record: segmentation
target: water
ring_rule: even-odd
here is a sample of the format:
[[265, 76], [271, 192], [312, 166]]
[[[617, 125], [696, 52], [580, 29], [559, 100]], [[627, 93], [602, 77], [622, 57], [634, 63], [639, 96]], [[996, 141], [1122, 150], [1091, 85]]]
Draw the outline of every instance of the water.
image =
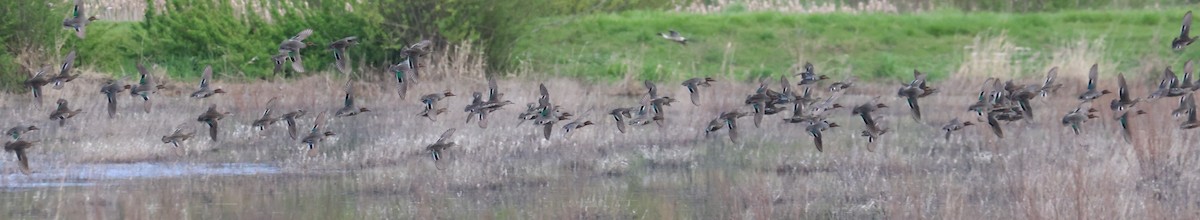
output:
[[0, 188], [10, 190], [18, 189], [86, 186], [90, 186], [103, 182], [108, 182], [116, 180], [153, 179], [162, 178], [176, 178], [192, 176], [224, 176], [278, 174], [280, 169], [271, 165], [248, 163], [197, 164], [175, 163], [133, 163], [131, 164], [91, 164], [38, 170], [30, 175], [15, 173], [0, 176]]

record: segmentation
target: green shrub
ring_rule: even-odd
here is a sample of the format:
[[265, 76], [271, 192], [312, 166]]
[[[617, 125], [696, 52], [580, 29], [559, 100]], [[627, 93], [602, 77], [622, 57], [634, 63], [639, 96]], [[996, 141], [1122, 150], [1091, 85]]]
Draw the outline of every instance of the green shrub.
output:
[[[3, 52], [0, 56], [0, 90], [11, 91], [23, 90], [21, 84], [27, 77], [29, 70], [23, 67], [18, 63], [17, 56], [23, 53], [39, 53], [43, 51], [49, 51], [52, 43], [67, 36], [74, 38], [74, 34], [68, 34], [61, 26], [61, 22], [68, 12], [62, 9], [57, 9], [42, 1], [0, 1], [0, 43], [3, 47]], [[34, 66], [44, 64], [49, 60], [28, 60]], [[36, 57], [42, 57], [43, 54], [36, 54]]]
[[[167, 66], [171, 74], [176, 76], [195, 77], [205, 65], [212, 65], [218, 75], [258, 78], [272, 75], [273, 65], [269, 57], [278, 53], [278, 46], [280, 42], [307, 28], [314, 29], [314, 34], [304, 41], [313, 44], [302, 51], [304, 63], [310, 73], [329, 69], [333, 59], [331, 53], [326, 49], [328, 44], [343, 37], [358, 36], [362, 43], [349, 50], [354, 65], [363, 62], [370, 66], [381, 66], [385, 62], [382, 55], [386, 52], [379, 44], [382, 40], [382, 31], [378, 27], [381, 20], [369, 5], [336, 1], [305, 1], [290, 5], [261, 1], [257, 2], [262, 8], [235, 8], [226, 1], [198, 0], [168, 1], [163, 7], [166, 11], [147, 11], [142, 27], [145, 31], [148, 50], [142, 54], [154, 62]], [[349, 11], [345, 5], [349, 5], [358, 11]]]

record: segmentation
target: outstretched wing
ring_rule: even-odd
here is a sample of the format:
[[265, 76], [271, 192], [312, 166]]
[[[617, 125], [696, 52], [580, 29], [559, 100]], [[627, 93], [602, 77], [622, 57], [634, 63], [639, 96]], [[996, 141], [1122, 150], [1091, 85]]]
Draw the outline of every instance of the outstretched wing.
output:
[[1119, 88], [1118, 90], [1119, 100], [1124, 101], [1129, 101], [1131, 100], [1129, 96], [1127, 84], [1125, 77], [1124, 76], [1122, 72], [1121, 74], [1119, 74], [1117, 79]]
[[304, 40], [313, 33], [313, 30], [311, 29], [306, 29], [300, 32], [296, 35], [294, 37], [290, 38], [291, 40], [302, 41]]
[[1169, 68], [1171, 67], [1167, 67], [1164, 71], [1164, 82], [1168, 87], [1166, 88], [1173, 88], [1178, 87], [1179, 84], [1178, 79], [1174, 72]]
[[75, 0], [74, 2], [74, 6], [72, 16], [75, 18], [79, 18], [85, 15], [85, 9], [83, 5], [83, 1], [81, 0]]
[[351, 84], [351, 81], [347, 81], [346, 85], [345, 86], [346, 94], [344, 98], [344, 107], [347, 107], [352, 108], [354, 105], [354, 90]]
[[539, 104], [543, 107], [548, 107], [550, 102], [549, 94], [548, 90], [544, 84], [539, 84], [539, 89], [541, 97], [539, 99]]
[[648, 93], [647, 93], [650, 97], [652, 99], [657, 98], [657, 92], [656, 85], [652, 82], [648, 80], [647, 80], [645, 81], [644, 82], [644, 86], [648, 89]]
[[1056, 77], [1057, 77], [1058, 67], [1056, 66], [1057, 67], [1053, 67], [1048, 71], [1047, 76], [1043, 84], [1043, 88], [1046, 88], [1052, 86]]
[[202, 72], [202, 76], [200, 84], [200, 88], [202, 89], [209, 88], [209, 84], [211, 80], [212, 76], [212, 70], [211, 65], [206, 65]]
[[1189, 11], [1184, 15], [1180, 35], [1182, 39], [1188, 39], [1189, 37], [1190, 27], [1192, 20], [1192, 13], [1193, 12]]
[[438, 139], [436, 143], [441, 144], [443, 144], [450, 140], [452, 135], [453, 135], [456, 130], [455, 128], [450, 128], [441, 134], [440, 138]]
[[74, 61], [76, 57], [76, 51], [72, 50], [64, 59], [64, 60], [60, 68], [61, 72], [60, 71], [60, 76], [69, 76], [73, 66]]
[[266, 105], [266, 109], [263, 114], [263, 118], [268, 118], [275, 107], [277, 103], [278, 97], [272, 97], [267, 103]]
[[489, 102], [498, 102], [499, 100], [498, 86], [495, 77], [492, 75], [487, 75], [486, 79], [488, 83], [488, 90], [489, 94], [488, 99]]
[[314, 121], [314, 125], [311, 130], [312, 133], [319, 133], [320, 130], [323, 126], [326, 120], [326, 112], [321, 112], [316, 118]]
[[1087, 87], [1088, 90], [1093, 90], [1097, 87], [1096, 86], [1095, 82], [1098, 76], [1098, 64], [1093, 64], [1090, 69], [1089, 72], [1089, 77]]

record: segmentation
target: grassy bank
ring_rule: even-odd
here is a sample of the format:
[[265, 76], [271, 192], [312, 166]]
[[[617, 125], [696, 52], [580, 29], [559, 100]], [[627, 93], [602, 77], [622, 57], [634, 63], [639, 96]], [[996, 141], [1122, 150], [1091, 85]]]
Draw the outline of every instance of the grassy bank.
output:
[[[1010, 63], [1020, 63], [1021, 72], [1041, 73], [1058, 50], [1083, 42], [1098, 42], [1101, 61], [1118, 71], [1146, 70], [1142, 63], [1176, 64], [1186, 57], [1197, 57], [1196, 49], [1178, 54], [1169, 49], [1170, 39], [1177, 34], [1184, 9], [1146, 10], [1111, 10], [1016, 14], [1008, 13], [969, 13], [946, 11], [911, 14], [812, 14], [802, 15], [765, 12], [741, 12], [701, 15], [666, 12], [640, 12], [541, 19], [528, 24], [512, 46], [510, 64], [526, 65], [535, 72], [606, 79], [618, 78], [628, 73], [651, 79], [725, 74], [743, 77], [783, 74], [793, 63], [809, 61], [825, 72], [839, 75], [849, 73], [863, 77], [906, 77], [914, 67], [930, 73], [935, 77], [943, 77], [958, 70], [979, 37], [1003, 36], [1016, 48], [1003, 57]], [[660, 39], [655, 33], [674, 28], [692, 39], [686, 47]]]

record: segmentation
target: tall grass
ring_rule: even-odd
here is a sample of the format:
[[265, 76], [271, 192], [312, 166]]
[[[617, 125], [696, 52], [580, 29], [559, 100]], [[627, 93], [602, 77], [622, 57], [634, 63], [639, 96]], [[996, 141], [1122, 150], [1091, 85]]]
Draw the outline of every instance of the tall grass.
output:
[[[121, 97], [118, 119], [107, 119], [97, 79], [79, 79], [60, 90], [47, 89], [47, 99], [65, 98], [86, 112], [62, 126], [43, 118], [54, 107], [33, 105], [27, 94], [0, 93], [0, 111], [13, 116], [4, 123], [37, 125], [44, 128], [27, 136], [40, 142], [30, 153], [35, 176], [21, 176], [11, 163], [0, 164], [0, 185], [44, 181], [39, 175], [70, 172], [108, 163], [262, 163], [280, 167], [285, 174], [236, 177], [205, 176], [130, 180], [76, 179], [98, 185], [60, 188], [33, 188], [1, 193], [0, 207], [11, 218], [33, 218], [101, 216], [119, 218], [384, 218], [396, 216], [470, 218], [815, 218], [1085, 218], [1161, 216], [1182, 216], [1195, 212], [1196, 178], [1198, 152], [1186, 149], [1198, 140], [1177, 129], [1175, 119], [1167, 115], [1174, 101], [1143, 102], [1137, 106], [1152, 113], [1135, 119], [1135, 144], [1120, 142], [1117, 125], [1106, 117], [1085, 123], [1085, 133], [1077, 136], [1057, 122], [1061, 115], [1074, 107], [1074, 92], [1082, 91], [1082, 82], [1068, 83], [1061, 93], [1032, 103], [1039, 113], [1032, 121], [1004, 124], [1008, 138], [995, 138], [985, 126], [973, 126], [943, 141], [938, 125], [952, 118], [976, 120], [963, 106], [975, 102], [976, 79], [965, 75], [930, 84], [944, 91], [921, 101], [928, 115], [923, 123], [911, 120], [891, 83], [860, 83], [838, 102], [850, 106], [879, 96], [892, 107], [878, 113], [893, 131], [874, 144], [858, 136], [859, 120], [839, 110], [830, 119], [844, 126], [827, 131], [825, 152], [817, 153], [802, 126], [782, 123], [773, 115], [757, 128], [748, 120], [740, 121], [743, 144], [731, 144], [722, 133], [706, 139], [701, 128], [720, 112], [745, 108], [741, 99], [758, 85], [725, 79], [702, 91], [702, 106], [679, 104], [668, 108], [666, 125], [633, 127], [630, 134], [619, 134], [604, 110], [637, 105], [637, 97], [607, 95], [627, 91], [616, 84], [530, 74], [537, 77], [504, 78], [499, 84], [504, 97], [517, 103], [493, 114], [487, 130], [463, 123], [467, 113], [452, 110], [434, 122], [415, 115], [423, 106], [410, 96], [452, 89], [461, 94], [484, 90], [482, 55], [476, 49], [464, 47], [430, 58], [434, 65], [405, 101], [395, 96], [391, 83], [353, 82], [360, 95], [358, 104], [375, 110], [362, 115], [330, 120], [327, 128], [339, 134], [321, 144], [321, 156], [304, 158], [304, 145], [287, 137], [281, 124], [261, 132], [248, 125], [260, 115], [270, 94], [282, 94], [277, 112], [306, 109], [310, 114], [298, 122], [302, 128], [312, 124], [313, 114], [340, 109], [344, 79], [325, 73], [286, 82], [237, 83], [218, 79], [213, 85], [231, 92], [204, 100], [186, 98], [191, 85], [172, 82], [156, 96], [153, 113], [142, 113], [137, 99]], [[537, 83], [546, 83], [554, 103], [597, 124], [565, 138], [557, 127], [552, 140], [542, 140], [540, 128], [515, 121], [522, 104], [537, 100]], [[204, 127], [193, 119], [210, 103], [233, 113], [222, 121], [222, 141], [209, 141]], [[434, 162], [423, 149], [447, 128], [457, 128], [455, 143], [442, 161]], [[991, 56], [968, 56], [963, 63], [980, 64], [971, 72], [1037, 83], [1041, 76], [1011, 77], [991, 71], [1012, 71], [981, 67], [1002, 65]], [[1013, 51], [1004, 35], [982, 36], [968, 46], [987, 53]], [[178, 150], [157, 140], [180, 125], [198, 133]], [[673, 80], [661, 80], [661, 94], [681, 98], [687, 92]], [[1050, 51], [1095, 51], [1102, 48], [1065, 43]], [[1135, 97], [1155, 86], [1133, 75]], [[451, 110], [468, 104], [468, 97], [446, 98]], [[1100, 87], [1112, 90], [1115, 84], [1105, 78]]]

